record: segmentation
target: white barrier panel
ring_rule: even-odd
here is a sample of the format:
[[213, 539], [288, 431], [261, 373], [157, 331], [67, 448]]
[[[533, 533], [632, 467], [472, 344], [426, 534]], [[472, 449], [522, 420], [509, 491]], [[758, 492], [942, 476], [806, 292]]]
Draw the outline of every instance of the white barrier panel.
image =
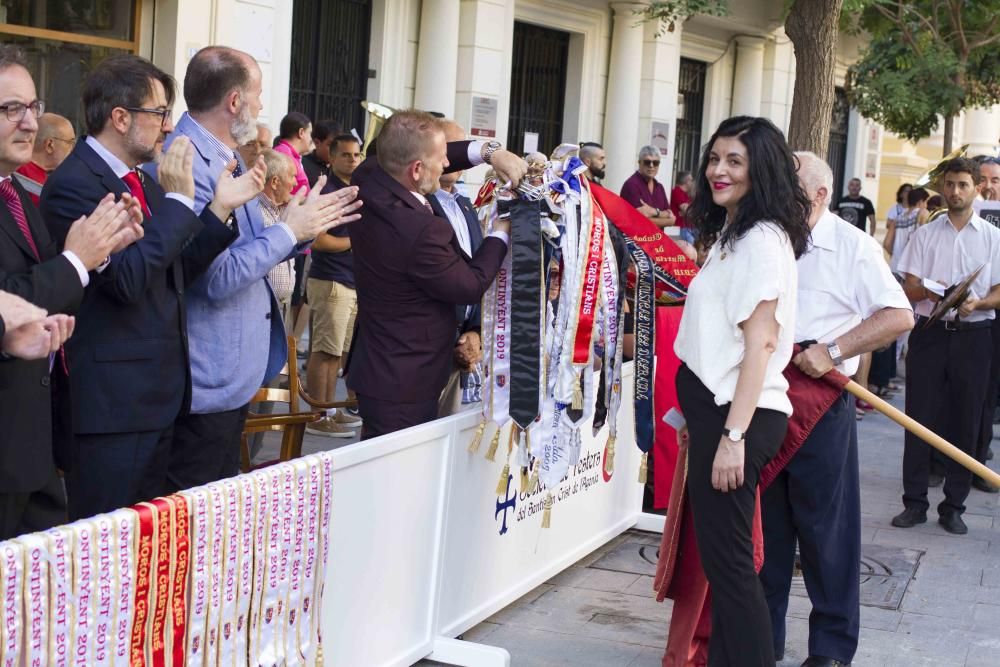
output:
[[472, 627], [635, 524], [641, 512], [642, 488], [637, 479], [641, 456], [634, 444], [631, 402], [632, 365], [625, 366], [614, 471], [609, 477], [603, 471], [607, 426], [595, 438], [587, 425], [579, 462], [555, 490], [550, 529], [541, 529], [543, 491], [527, 497], [519, 492], [519, 470], [513, 467], [506, 494], [498, 496], [495, 489], [506, 457], [505, 439], [493, 464], [483, 458], [489, 439], [476, 455], [466, 451], [480, 416], [473, 411], [326, 453], [334, 461], [333, 514], [322, 621], [325, 664], [339, 667], [408, 665], [426, 656], [462, 664], [486, 664], [492, 656], [500, 665], [506, 652], [448, 640]]

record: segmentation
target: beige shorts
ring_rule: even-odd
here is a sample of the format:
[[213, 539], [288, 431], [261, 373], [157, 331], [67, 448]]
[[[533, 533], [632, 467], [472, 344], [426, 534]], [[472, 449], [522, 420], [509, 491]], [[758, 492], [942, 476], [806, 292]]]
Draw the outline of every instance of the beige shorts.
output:
[[357, 298], [355, 290], [335, 281], [320, 280], [309, 277], [307, 281], [307, 298], [312, 312], [311, 351], [321, 352], [335, 356], [345, 356], [350, 349], [357, 311]]

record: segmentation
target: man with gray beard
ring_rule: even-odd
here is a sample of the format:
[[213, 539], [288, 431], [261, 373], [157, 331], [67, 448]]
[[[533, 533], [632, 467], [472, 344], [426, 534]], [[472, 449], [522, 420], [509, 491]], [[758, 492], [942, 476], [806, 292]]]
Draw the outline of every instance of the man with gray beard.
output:
[[[326, 180], [322, 177], [307, 197], [295, 196], [276, 223], [267, 227], [257, 198], [236, 209], [228, 222], [240, 236], [216, 258], [202, 276], [189, 287], [186, 299], [192, 385], [190, 411], [177, 420], [167, 478], [173, 489], [185, 489], [238, 473], [240, 437], [251, 398], [258, 388], [276, 376], [287, 359], [287, 345], [279, 305], [266, 276], [276, 265], [292, 257], [316, 236], [359, 217], [351, 213], [361, 204], [356, 199], [357, 188], [348, 187], [326, 195], [319, 194]], [[182, 87], [187, 108], [166, 143], [179, 136], [188, 136], [194, 147], [195, 212], [199, 212], [209, 202], [219, 178], [230, 177], [223, 167], [236, 158], [236, 177], [246, 168], [236, 149], [257, 137], [256, 119], [261, 110], [262, 73], [251, 55], [228, 47], [209, 46], [197, 52], [188, 65]]]

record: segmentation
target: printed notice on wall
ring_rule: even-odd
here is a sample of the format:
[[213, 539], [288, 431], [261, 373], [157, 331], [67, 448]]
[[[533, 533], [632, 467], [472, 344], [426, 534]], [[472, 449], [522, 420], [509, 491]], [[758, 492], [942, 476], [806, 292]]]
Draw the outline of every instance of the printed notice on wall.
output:
[[538, 151], [539, 134], [534, 132], [524, 132], [523, 151], [524, 154], [530, 153]]
[[661, 156], [667, 156], [669, 152], [669, 136], [670, 124], [665, 122], [653, 121], [651, 124], [651, 145], [659, 149]]
[[495, 138], [497, 134], [498, 99], [493, 97], [472, 96], [470, 134], [474, 138]]

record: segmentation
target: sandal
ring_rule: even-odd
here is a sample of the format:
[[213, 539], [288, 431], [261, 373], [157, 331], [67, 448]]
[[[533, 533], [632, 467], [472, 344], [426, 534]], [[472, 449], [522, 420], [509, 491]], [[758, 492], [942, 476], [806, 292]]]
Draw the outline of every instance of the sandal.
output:
[[856, 403], [856, 409], [860, 410], [866, 413], [871, 412], [875, 410], [874, 406], [863, 400], [857, 398]]
[[856, 408], [856, 419], [857, 421], [861, 421], [865, 415], [864, 411], [858, 408]]

